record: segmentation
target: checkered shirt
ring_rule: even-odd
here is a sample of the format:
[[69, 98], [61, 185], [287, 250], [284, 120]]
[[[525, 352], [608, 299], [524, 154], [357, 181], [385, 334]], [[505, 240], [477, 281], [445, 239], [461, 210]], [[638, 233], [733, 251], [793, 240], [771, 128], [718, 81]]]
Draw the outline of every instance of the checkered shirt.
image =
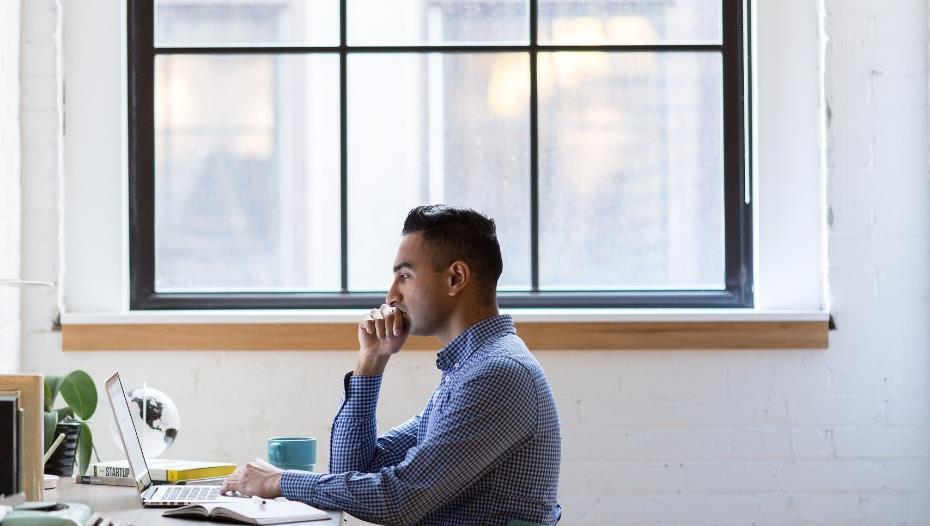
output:
[[483, 320], [462, 333], [438, 353], [436, 362], [443, 375], [422, 413], [377, 437], [375, 415], [382, 376], [345, 376], [345, 398], [332, 428], [330, 474], [288, 470], [282, 474], [281, 489], [286, 498], [303, 501], [320, 508], [342, 510], [371, 523], [405, 525], [503, 525], [514, 519], [547, 525], [556, 523], [562, 511], [556, 499], [560, 460], [561, 440], [556, 404], [545, 373], [517, 334], [510, 316], [502, 315]]

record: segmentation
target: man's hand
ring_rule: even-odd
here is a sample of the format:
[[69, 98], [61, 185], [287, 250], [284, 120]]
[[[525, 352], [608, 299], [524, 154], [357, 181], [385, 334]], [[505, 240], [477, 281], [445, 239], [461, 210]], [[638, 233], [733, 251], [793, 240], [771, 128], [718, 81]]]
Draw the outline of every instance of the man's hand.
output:
[[226, 478], [221, 489], [221, 494], [230, 491], [237, 491], [244, 495], [271, 498], [281, 496], [281, 490], [280, 483], [282, 470], [253, 462], [250, 462], [238, 469]]
[[390, 356], [400, 351], [407, 338], [409, 332], [407, 324], [402, 312], [396, 308], [382, 303], [380, 308], [370, 310], [358, 324], [358, 339], [360, 344], [359, 361], [353, 374], [363, 376], [377, 375], [382, 374]]

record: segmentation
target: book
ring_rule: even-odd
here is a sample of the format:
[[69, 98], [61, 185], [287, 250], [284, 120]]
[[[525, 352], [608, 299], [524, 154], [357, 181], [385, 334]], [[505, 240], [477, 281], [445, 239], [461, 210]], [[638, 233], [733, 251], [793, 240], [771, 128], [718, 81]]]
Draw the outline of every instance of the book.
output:
[[127, 478], [117, 477], [107, 477], [88, 475], [74, 475], [74, 482], [78, 484], [106, 485], [113, 486], [118, 486], [135, 487], [135, 482], [131, 477]]
[[323, 511], [303, 503], [294, 501], [270, 499], [264, 500], [255, 497], [241, 501], [193, 504], [165, 511], [162, 515], [168, 517], [189, 517], [213, 520], [230, 520], [248, 524], [261, 525], [320, 520], [328, 519], [329, 515]]
[[24, 449], [23, 444], [24, 440], [23, 436], [24, 430], [25, 408], [19, 407], [17, 417], [17, 465], [19, 466], [18, 487], [22, 490], [25, 486], [25, 470], [23, 469], [24, 461]]
[[[74, 483], [81, 484], [104, 485], [134, 487], [136, 486], [134, 480], [130, 477], [113, 477], [89, 475], [80, 475], [74, 474]], [[180, 480], [170, 484], [175, 485], [208, 485], [221, 486], [226, 477], [212, 477], [210, 478]]]
[[0, 495], [11, 495], [19, 492], [21, 468], [18, 451], [20, 438], [18, 429], [19, 411], [19, 393], [1, 393], [0, 398]]
[[[161, 459], [147, 459], [149, 474], [153, 482], [175, 482], [195, 479], [223, 477], [234, 472], [236, 468], [235, 464], [215, 462]], [[94, 463], [88, 474], [99, 477], [133, 479], [127, 459]]]

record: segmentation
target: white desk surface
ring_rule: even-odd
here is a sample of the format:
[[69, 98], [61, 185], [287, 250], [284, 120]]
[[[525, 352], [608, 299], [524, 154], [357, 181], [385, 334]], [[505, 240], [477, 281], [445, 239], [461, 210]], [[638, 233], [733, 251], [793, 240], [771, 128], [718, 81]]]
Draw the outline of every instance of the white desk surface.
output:
[[[94, 509], [98, 514], [121, 524], [130, 524], [138, 526], [159, 525], [177, 525], [197, 523], [202, 525], [213, 523], [201, 520], [163, 517], [161, 515], [166, 508], [142, 508], [139, 494], [135, 488], [99, 485], [76, 484], [69, 478], [61, 478], [56, 489], [44, 491], [44, 501], [75, 502], [85, 503]], [[327, 512], [330, 516], [329, 520], [297, 523], [287, 523], [291, 526], [315, 526], [342, 525], [343, 514], [339, 512]]]

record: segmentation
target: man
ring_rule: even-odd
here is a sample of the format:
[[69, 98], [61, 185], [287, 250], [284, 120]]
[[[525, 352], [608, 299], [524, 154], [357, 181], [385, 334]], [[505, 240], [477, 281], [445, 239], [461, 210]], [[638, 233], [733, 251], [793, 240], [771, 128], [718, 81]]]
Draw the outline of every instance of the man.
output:
[[[494, 221], [472, 210], [435, 205], [417, 207], [407, 215], [394, 266], [394, 279], [383, 306], [371, 310], [358, 324], [359, 353], [356, 368], [344, 378], [345, 399], [332, 424], [330, 474], [289, 470], [281, 472], [250, 463], [228, 477], [222, 490], [267, 497], [282, 496], [321, 508], [342, 510], [370, 522], [404, 525], [502, 525], [514, 520], [553, 525], [561, 515], [556, 499], [560, 457], [560, 431], [555, 400], [543, 370], [516, 333], [510, 316], [499, 314], [495, 290], [503, 267]], [[409, 334], [437, 336], [443, 347], [436, 357], [442, 378], [422, 413], [377, 438], [375, 415], [382, 375], [391, 356], [400, 351]]]

